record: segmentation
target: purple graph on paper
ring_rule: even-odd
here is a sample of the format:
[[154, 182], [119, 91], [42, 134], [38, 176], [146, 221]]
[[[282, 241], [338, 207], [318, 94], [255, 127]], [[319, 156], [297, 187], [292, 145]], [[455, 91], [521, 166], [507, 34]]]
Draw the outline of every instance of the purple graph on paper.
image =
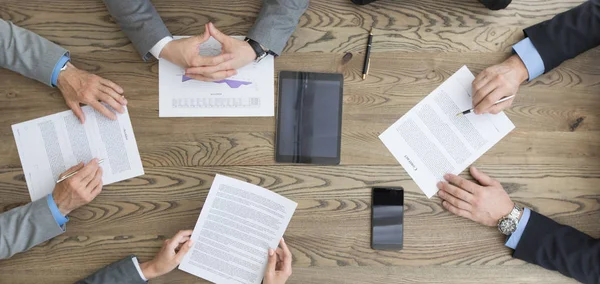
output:
[[[227, 84], [230, 88], [238, 88], [244, 85], [249, 85], [253, 83], [251, 82], [235, 80], [225, 79], [224, 80], [214, 81], [214, 83], [223, 83]], [[195, 79], [183, 75], [182, 78], [182, 82], [185, 82], [190, 80], [194, 80]]]

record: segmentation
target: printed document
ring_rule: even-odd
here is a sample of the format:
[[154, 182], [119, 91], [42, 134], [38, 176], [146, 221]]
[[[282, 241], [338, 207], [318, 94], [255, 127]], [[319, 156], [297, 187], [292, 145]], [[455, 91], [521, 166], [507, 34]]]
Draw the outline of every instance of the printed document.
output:
[[[231, 77], [213, 82], [198, 81], [186, 76], [184, 69], [164, 59], [159, 59], [159, 117], [240, 117], [263, 116], [274, 116], [274, 56], [267, 56], [258, 63], [254, 62], [237, 70], [237, 74]], [[221, 54], [221, 44], [211, 36], [208, 41], [200, 45], [199, 54], [203, 56], [213, 56]], [[236, 36], [235, 38], [243, 40], [245, 38]], [[176, 35], [176, 39], [185, 37]]]
[[111, 120], [89, 106], [81, 107], [85, 115], [85, 123], [81, 124], [71, 110], [13, 125], [12, 128], [30, 195], [33, 202], [44, 197], [52, 192], [60, 175], [80, 162], [89, 163], [94, 157], [105, 161], [100, 165], [103, 169], [103, 184], [105, 185], [142, 175], [144, 172], [127, 108], [124, 114], [117, 114], [117, 121]]
[[195, 227], [191, 238], [194, 242], [194, 246], [185, 256], [180, 265], [179, 269], [215, 283], [237, 283], [258, 284], [262, 281], [268, 258], [268, 248], [276, 249], [280, 240], [283, 235], [296, 208], [297, 203], [264, 188], [221, 175], [216, 175]]
[[487, 114], [481, 115], [469, 114], [462, 116], [456, 116], [460, 112], [472, 108], [472, 90], [471, 85], [475, 76], [464, 66], [379, 136], [386, 146], [424, 193], [430, 198], [438, 192], [436, 184], [443, 180], [443, 175], [447, 173], [456, 174], [460, 173], [516, 127], [503, 112], [496, 115]]

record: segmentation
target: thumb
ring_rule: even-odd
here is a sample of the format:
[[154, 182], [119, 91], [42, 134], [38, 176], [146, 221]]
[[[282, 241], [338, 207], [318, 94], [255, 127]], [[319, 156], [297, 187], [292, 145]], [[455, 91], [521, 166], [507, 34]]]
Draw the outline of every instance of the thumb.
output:
[[216, 28], [213, 23], [209, 23], [208, 25], [208, 29], [211, 35], [218, 41], [222, 43], [224, 41], [228, 38], [228, 37]]
[[275, 273], [277, 260], [277, 256], [274, 250], [270, 248], [269, 247], [268, 254], [268, 263], [265, 272], [265, 277], [271, 273]]
[[470, 172], [473, 177], [482, 185], [485, 186], [489, 186], [494, 184], [495, 183], [494, 179], [493, 179], [484, 173], [480, 171], [475, 167], [474, 166], [470, 168]]
[[85, 116], [83, 112], [79, 103], [75, 102], [70, 102], [66, 104], [72, 109], [72, 110], [74, 114], [82, 124], [85, 123]]
[[180, 249], [176, 255], [176, 259], [179, 264], [183, 259], [184, 257], [191, 248], [193, 244], [193, 242], [190, 238], [184, 245], [182, 245]]

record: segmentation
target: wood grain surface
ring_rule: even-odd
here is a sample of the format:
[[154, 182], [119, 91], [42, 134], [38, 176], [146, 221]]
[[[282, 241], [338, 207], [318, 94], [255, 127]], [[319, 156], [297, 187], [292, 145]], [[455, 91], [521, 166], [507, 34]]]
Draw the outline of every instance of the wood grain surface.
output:
[[[334, 167], [278, 165], [274, 162], [275, 118], [158, 118], [158, 62], [143, 62], [99, 0], [0, 0], [0, 17], [35, 32], [69, 49], [75, 65], [120, 84], [125, 90], [146, 175], [105, 187], [101, 195], [92, 203], [73, 212], [66, 233], [27, 252], [0, 262], [0, 283], [71, 283], [131, 253], [143, 261], [150, 260], [164, 241], [179, 230], [193, 228], [215, 174], [223, 174], [263, 186], [298, 202], [298, 208], [284, 236], [294, 255], [292, 283], [570, 283], [574, 280], [512, 258], [496, 228], [483, 227], [445, 212], [438, 198], [427, 199], [379, 140], [378, 135], [464, 64], [476, 74], [489, 65], [501, 62], [510, 54], [512, 45], [523, 38], [522, 29], [580, 4], [582, 0], [516, 0], [504, 11], [488, 11], [475, 0], [381, 0], [368, 6], [355, 6], [348, 0], [313, 0], [281, 56], [275, 62], [276, 71], [295, 70], [343, 73], [345, 78], [342, 150], [342, 164]], [[600, 237], [600, 60], [600, 50], [596, 47], [522, 87], [513, 106], [507, 112], [517, 128], [474, 164], [500, 181], [515, 201], [596, 237]], [[0, 70], [0, 213], [30, 201], [10, 125], [67, 109], [59, 91], [6, 70]], [[261, 6], [260, 0], [152, 0], [170, 31], [176, 35], [201, 34], [205, 22], [211, 21], [225, 33], [243, 35], [250, 29]], [[397, 253], [370, 250], [370, 189], [375, 186], [404, 186], [406, 200], [404, 249]], [[375, 31], [370, 74], [365, 81], [360, 79], [368, 30], [373, 26]], [[207, 283], [178, 270], [150, 282], [155, 283]]]

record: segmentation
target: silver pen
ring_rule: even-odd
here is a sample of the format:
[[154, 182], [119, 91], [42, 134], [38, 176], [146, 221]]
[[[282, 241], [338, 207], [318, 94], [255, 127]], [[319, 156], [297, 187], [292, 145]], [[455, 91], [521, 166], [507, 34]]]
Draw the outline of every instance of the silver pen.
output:
[[[503, 98], [494, 103], [494, 105], [498, 104], [511, 99], [515, 97], [515, 95], [511, 95]], [[460, 116], [465, 115], [471, 113], [474, 109], [475, 108], [470, 108], [472, 109], [466, 110], [457, 114], [456, 116]]]
[[[56, 184], [57, 184], [75, 175], [80, 171], [78, 170], [75, 171], [70, 173], [64, 176], [57, 181], [56, 180]], [[104, 159], [100, 159], [98, 162], [99, 165], [103, 163], [104, 161]]]

